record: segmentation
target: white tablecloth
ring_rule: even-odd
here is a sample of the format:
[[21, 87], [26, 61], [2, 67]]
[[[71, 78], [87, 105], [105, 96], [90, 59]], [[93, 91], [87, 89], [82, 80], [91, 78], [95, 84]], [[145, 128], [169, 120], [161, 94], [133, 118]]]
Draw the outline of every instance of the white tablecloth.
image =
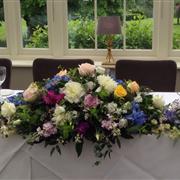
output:
[[[85, 180], [111, 179], [134, 180], [148, 180], [175, 179], [180, 180], [180, 141], [174, 144], [173, 141], [166, 137], [161, 137], [158, 139], [154, 136], [149, 135], [147, 136], [138, 136], [131, 140], [123, 139], [121, 140], [122, 148], [114, 147], [111, 159], [107, 158], [98, 166], [93, 165], [96, 159], [94, 157], [92, 144], [89, 142], [85, 143], [82, 155], [78, 158], [77, 158], [73, 144], [69, 144], [64, 147], [61, 147], [62, 155], [54, 153], [52, 157], [50, 155], [50, 147], [44, 148], [43, 144], [40, 144], [32, 146], [27, 145], [21, 137], [16, 136], [12, 136], [6, 139], [0, 138], [0, 180], [5, 180], [9, 179], [14, 180], [32, 180], [30, 179], [37, 180], [68, 180], [72, 179]], [[164, 96], [167, 104], [176, 98], [180, 98], [176, 93], [157, 93]]]

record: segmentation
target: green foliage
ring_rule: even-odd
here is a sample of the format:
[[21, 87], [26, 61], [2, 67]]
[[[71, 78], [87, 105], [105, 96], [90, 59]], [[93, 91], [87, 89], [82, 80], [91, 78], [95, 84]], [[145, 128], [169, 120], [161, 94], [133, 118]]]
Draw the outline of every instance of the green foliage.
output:
[[138, 16], [138, 19], [134, 19], [133, 21], [129, 21], [126, 25], [126, 48], [129, 49], [151, 49], [152, 47], [152, 20], [147, 20], [149, 19], [143, 20], [144, 17], [142, 16]]
[[69, 21], [68, 25], [69, 33], [69, 47], [72, 48], [94, 48], [95, 46], [94, 38], [95, 40], [94, 33], [95, 35], [94, 30], [95, 25], [93, 20], [83, 19], [81, 20], [73, 20]]
[[35, 31], [34, 31], [32, 35], [27, 41], [28, 42], [26, 46], [26, 47], [31, 48], [47, 48], [48, 46], [48, 27], [46, 26], [43, 27], [37, 26]]

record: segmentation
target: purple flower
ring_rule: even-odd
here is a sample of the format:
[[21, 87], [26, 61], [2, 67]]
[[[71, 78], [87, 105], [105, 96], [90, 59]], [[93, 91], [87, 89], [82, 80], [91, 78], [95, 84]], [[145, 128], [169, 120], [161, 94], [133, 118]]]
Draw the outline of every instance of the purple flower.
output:
[[82, 135], [85, 135], [87, 131], [90, 127], [89, 123], [87, 122], [79, 122], [79, 123], [76, 128], [75, 130], [77, 130], [75, 131]]
[[84, 99], [84, 103], [85, 107], [90, 108], [95, 108], [99, 105], [100, 101], [98, 98], [99, 97], [92, 96], [91, 94], [87, 94], [89, 95], [86, 95]]
[[141, 111], [138, 103], [133, 102], [132, 109], [132, 113], [126, 116], [126, 119], [131, 121], [135, 124], [140, 125], [144, 124], [147, 120], [147, 115], [142, 111]]
[[47, 122], [43, 124], [43, 127], [41, 131], [41, 128], [38, 128], [37, 130], [39, 134], [45, 137], [50, 137], [52, 135], [56, 134], [57, 132], [56, 126], [55, 128], [53, 124], [52, 123], [52, 122]]
[[46, 95], [43, 96], [43, 99], [46, 104], [50, 105], [54, 105], [59, 102], [64, 98], [65, 94], [61, 93], [63, 94], [57, 94], [53, 91], [51, 90], [49, 91], [48, 91]]
[[171, 122], [173, 122], [177, 119], [176, 115], [176, 111], [167, 109], [164, 111], [164, 115], [166, 119], [167, 120]]

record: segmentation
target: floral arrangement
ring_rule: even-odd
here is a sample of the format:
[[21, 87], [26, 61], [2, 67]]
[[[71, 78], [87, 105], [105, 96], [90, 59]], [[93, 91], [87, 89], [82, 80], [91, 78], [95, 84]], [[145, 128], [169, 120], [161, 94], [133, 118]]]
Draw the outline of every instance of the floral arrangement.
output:
[[85, 63], [76, 68], [67, 71], [63, 69], [51, 79], [47, 79], [41, 82], [34, 82], [23, 92], [9, 98], [1, 104], [0, 121], [0, 132], [6, 137], [13, 133], [15, 133], [27, 138], [27, 142], [32, 145], [38, 143], [44, 142], [45, 146], [52, 145], [51, 155], [55, 150], [61, 153], [61, 146], [71, 142], [75, 143], [75, 147], [78, 157], [82, 153], [84, 140], [90, 141], [93, 143], [95, 155], [98, 159], [96, 163], [98, 165], [101, 159], [111, 155], [113, 145], [116, 144], [120, 147], [120, 142], [121, 138], [133, 138], [133, 134], [154, 134], [158, 135], [165, 134], [176, 140], [180, 135], [180, 103], [177, 99], [171, 104], [165, 106], [162, 97], [154, 96], [147, 92], [142, 92], [142, 88], [134, 81], [113, 80], [110, 76], [105, 74], [104, 68]]

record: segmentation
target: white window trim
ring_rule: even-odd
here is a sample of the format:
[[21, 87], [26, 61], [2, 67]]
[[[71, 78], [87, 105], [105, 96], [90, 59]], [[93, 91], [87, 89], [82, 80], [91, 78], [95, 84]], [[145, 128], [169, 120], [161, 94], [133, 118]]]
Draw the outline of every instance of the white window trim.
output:
[[[95, 44], [96, 49], [68, 49], [68, 33], [66, 24], [68, 20], [67, 5], [67, 0], [48, 0], [47, 3], [48, 23], [49, 43], [49, 48], [45, 49], [37, 48], [39, 49], [27, 48], [22, 48], [22, 39], [20, 21], [21, 18], [20, 13], [20, 4], [19, 0], [4, 0], [4, 6], [5, 18], [7, 29], [7, 48], [0, 48], [0, 57], [9, 57], [14, 60], [32, 60], [36, 57], [73, 58], [83, 57], [85, 56], [94, 60], [100, 61], [104, 61], [107, 51], [104, 49], [97, 49], [97, 44]], [[172, 41], [171, 43], [173, 26], [172, 24], [174, 5], [173, 1], [161, 0], [154, 0], [154, 7], [153, 11], [154, 21], [153, 46], [153, 50], [135, 50], [125, 49], [127, 50], [119, 49], [113, 49], [112, 51], [115, 59], [126, 59], [130, 58], [137, 59], [173, 59], [178, 61], [176, 62], [180, 62], [180, 50], [172, 50]], [[13, 34], [11, 31], [13, 28]], [[95, 37], [97, 40], [97, 35]], [[97, 9], [94, 10], [97, 11]]]

